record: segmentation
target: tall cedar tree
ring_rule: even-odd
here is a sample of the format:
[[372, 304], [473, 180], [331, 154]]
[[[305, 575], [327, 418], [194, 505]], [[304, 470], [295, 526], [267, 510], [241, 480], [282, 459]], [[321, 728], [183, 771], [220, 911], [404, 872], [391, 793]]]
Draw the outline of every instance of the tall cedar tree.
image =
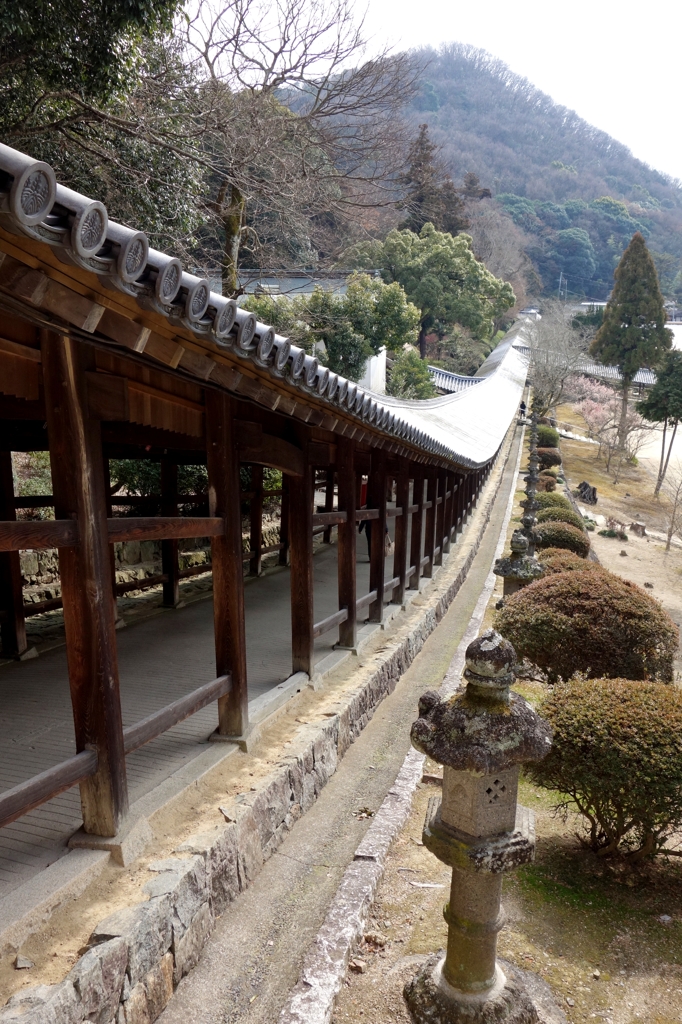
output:
[[641, 233], [637, 232], [626, 249], [614, 274], [615, 285], [605, 310], [603, 322], [592, 343], [590, 353], [607, 365], [617, 365], [622, 375], [622, 401], [618, 437], [619, 448], [624, 448], [629, 391], [633, 377], [643, 366], [652, 367], [660, 363], [672, 344], [672, 332], [665, 327], [665, 313], [655, 265]]
[[427, 124], [419, 125], [419, 133], [408, 152], [409, 167], [401, 182], [407, 192], [399, 207], [407, 211], [407, 217], [400, 225], [400, 229], [408, 229], [418, 234], [426, 223], [432, 223], [437, 230], [455, 235], [468, 226], [463, 203], [450, 177], [444, 174], [436, 159], [438, 147], [430, 141]]
[[[665, 365], [658, 374], [657, 381], [644, 400], [637, 405], [637, 411], [649, 421], [663, 423], [661, 456], [654, 496], [658, 496], [666, 474], [678, 426], [682, 418], [682, 352], [672, 351], [667, 354]], [[666, 453], [667, 429], [672, 429]]]

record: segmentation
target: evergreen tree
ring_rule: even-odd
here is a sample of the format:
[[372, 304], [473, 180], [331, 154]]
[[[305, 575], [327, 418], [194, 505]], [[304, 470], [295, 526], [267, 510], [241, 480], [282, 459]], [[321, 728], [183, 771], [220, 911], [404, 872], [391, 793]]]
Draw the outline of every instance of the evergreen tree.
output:
[[401, 182], [406, 194], [399, 207], [407, 211], [407, 216], [399, 228], [410, 230], [418, 234], [426, 223], [432, 223], [437, 229], [454, 235], [468, 227], [463, 203], [450, 177], [444, 174], [436, 158], [438, 147], [430, 141], [427, 124], [421, 124], [417, 137], [410, 147], [408, 154], [409, 167]]
[[437, 392], [432, 380], [427, 366], [414, 349], [407, 349], [394, 362], [389, 373], [387, 388], [387, 394], [397, 397], [411, 399], [423, 400], [436, 397]]
[[[682, 418], [682, 352], [672, 351], [668, 355], [664, 366], [658, 374], [657, 382], [643, 401], [637, 404], [637, 410], [647, 421], [663, 423], [661, 456], [654, 496], [658, 496], [666, 474], [678, 426]], [[666, 438], [668, 427], [672, 430], [666, 453]]]
[[589, 351], [605, 365], [617, 365], [622, 375], [622, 401], [618, 437], [619, 448], [624, 447], [629, 392], [633, 377], [644, 366], [656, 366], [672, 346], [672, 332], [665, 327], [666, 318], [655, 266], [642, 234], [637, 231], [626, 249], [614, 274], [615, 284], [605, 310], [603, 322], [595, 337]]

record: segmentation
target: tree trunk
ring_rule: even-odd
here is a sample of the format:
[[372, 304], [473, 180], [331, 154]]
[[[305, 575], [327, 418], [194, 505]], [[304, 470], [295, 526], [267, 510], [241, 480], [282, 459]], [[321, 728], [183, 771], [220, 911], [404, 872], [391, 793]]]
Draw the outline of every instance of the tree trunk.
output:
[[622, 451], [625, 447], [626, 431], [626, 425], [628, 406], [629, 391], [631, 382], [628, 376], [623, 375], [623, 393], [619, 426], [618, 425], [617, 443], [618, 449]]
[[663, 480], [663, 469], [665, 461], [666, 436], [668, 420], [667, 415], [663, 422], [663, 427], [662, 442], [661, 455], [659, 463], [659, 469], [654, 493], [654, 497], [658, 496]]
[[424, 324], [420, 324], [419, 339], [418, 338], [420, 358], [425, 360], [426, 356], [426, 330]]
[[222, 213], [222, 224], [225, 235], [222, 271], [222, 284], [223, 296], [234, 297], [240, 293], [238, 275], [238, 260], [244, 212], [246, 203], [245, 198], [238, 188], [232, 184], [230, 195], [230, 204]]
[[679, 421], [675, 420], [672, 433], [669, 444], [666, 459], [661, 471], [660, 470], [659, 477], [654, 494], [654, 496], [658, 496], [659, 491], [665, 479], [674, 442]]

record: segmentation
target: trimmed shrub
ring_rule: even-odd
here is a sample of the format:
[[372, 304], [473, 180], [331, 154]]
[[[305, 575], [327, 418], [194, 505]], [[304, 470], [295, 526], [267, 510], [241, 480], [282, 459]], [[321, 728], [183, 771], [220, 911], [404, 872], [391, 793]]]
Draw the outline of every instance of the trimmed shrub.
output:
[[621, 541], [628, 541], [628, 536], [626, 532], [622, 530], [610, 528], [599, 530], [599, 536], [601, 536], [612, 539], [618, 539]]
[[550, 493], [555, 491], [556, 487], [556, 479], [549, 474], [540, 474], [540, 476], [537, 485], [537, 493]]
[[560, 435], [558, 431], [550, 426], [542, 425], [539, 426], [537, 431], [538, 437], [538, 445], [544, 448], [558, 448]]
[[673, 677], [673, 662], [679, 639], [678, 629], [670, 617], [643, 589], [596, 565], [590, 572], [571, 571], [544, 577], [507, 598], [494, 625], [515, 647], [519, 660], [527, 658], [546, 672], [550, 679], [570, 679], [577, 671], [593, 677], [620, 677], [634, 680], [651, 679], [669, 683]]
[[583, 558], [587, 557], [590, 547], [589, 539], [584, 531], [573, 525], [561, 522], [546, 522], [538, 530], [537, 548], [554, 547], [563, 548], [571, 551]]
[[544, 448], [538, 447], [537, 452], [541, 467], [544, 468], [548, 468], [554, 466], [559, 466], [561, 463], [561, 456], [557, 448]]
[[550, 468], [543, 469], [540, 474], [542, 476], [550, 476], [556, 480], [560, 475], [560, 471], [558, 467], [548, 467]]
[[535, 783], [562, 794], [561, 810], [576, 810], [585, 818], [586, 844], [602, 857], [622, 852], [635, 862], [654, 856], [682, 825], [682, 692], [677, 688], [653, 682], [634, 682], [624, 679], [601, 679], [592, 681], [574, 680], [557, 687], [538, 709], [554, 728], [553, 748], [544, 760], [525, 768]]
[[572, 509], [567, 509], [560, 507], [543, 509], [539, 511], [536, 516], [538, 523], [555, 522], [564, 522], [572, 525], [584, 532], [584, 522], [581, 516]]
[[573, 509], [569, 500], [565, 495], [558, 493], [541, 493], [536, 495], [536, 500], [541, 510], [549, 508], [560, 508]]
[[569, 550], [558, 548], [548, 548], [538, 551], [538, 560], [544, 567], [546, 576], [562, 572], [582, 570], [602, 569], [599, 564], [580, 557]]

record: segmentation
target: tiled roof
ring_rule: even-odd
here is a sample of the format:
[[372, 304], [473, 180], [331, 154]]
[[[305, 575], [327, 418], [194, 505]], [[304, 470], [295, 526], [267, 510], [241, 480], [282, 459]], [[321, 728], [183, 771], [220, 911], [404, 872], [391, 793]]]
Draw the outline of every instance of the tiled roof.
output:
[[0, 143], [0, 223], [8, 232], [29, 237], [54, 249], [60, 259], [101, 276], [106, 285], [133, 297], [141, 310], [151, 310], [167, 318], [170, 324], [190, 331], [205, 344], [256, 364], [274, 379], [282, 378], [330, 408], [336, 407], [365, 425], [432, 455], [474, 468], [487, 462], [497, 450], [517, 409], [526, 377], [527, 359], [504, 340], [491, 356], [490, 372], [473, 388], [471, 378], [462, 378], [462, 390], [427, 402], [408, 401], [375, 394], [328, 370], [316, 359], [237, 306], [236, 302], [212, 291], [208, 280], [187, 272], [177, 258], [151, 248], [145, 233], [111, 221], [103, 204], [60, 185], [51, 167]]

